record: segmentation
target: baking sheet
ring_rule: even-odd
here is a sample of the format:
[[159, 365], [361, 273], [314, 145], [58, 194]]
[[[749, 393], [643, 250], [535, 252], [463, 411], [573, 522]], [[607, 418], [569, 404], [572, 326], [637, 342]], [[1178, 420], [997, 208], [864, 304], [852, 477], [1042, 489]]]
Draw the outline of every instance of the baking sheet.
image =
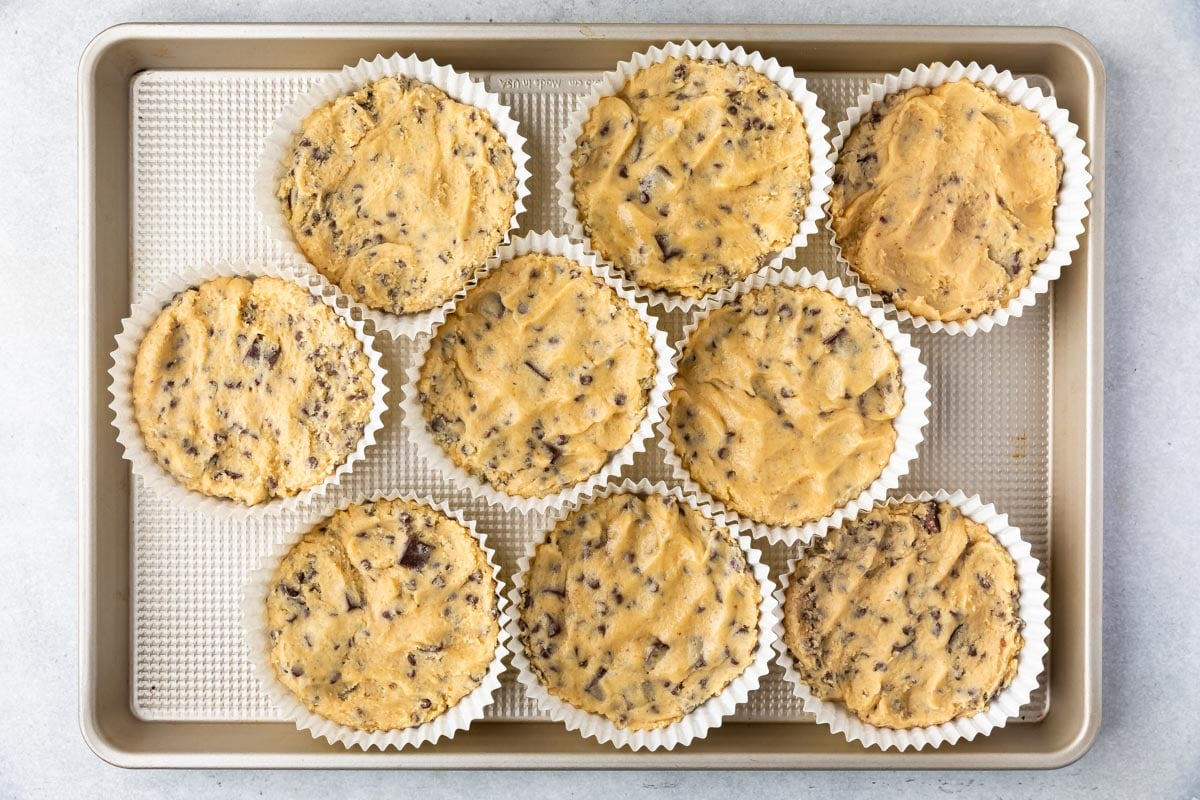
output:
[[[579, 24], [132, 24], [106, 29], [85, 49], [79, 69], [80, 291], [79, 716], [84, 741], [104, 760], [126, 767], [319, 768], [971, 768], [1054, 768], [1073, 762], [1089, 749], [1099, 728], [1101, 674], [1104, 142], [1105, 75], [1098, 51], [1078, 33], [1051, 27]], [[836, 124], [839, 110], [868, 78], [924, 62], [974, 59], [1051, 81], [1056, 97], [1079, 125], [1093, 166], [1091, 213], [1073, 262], [1037, 308], [1007, 328], [972, 341], [916, 335], [926, 353], [935, 406], [921, 458], [903, 488], [957, 487], [980, 493], [1009, 513], [1034, 544], [1051, 585], [1051, 668], [1045, 689], [1025, 711], [1026, 721], [955, 747], [904, 753], [864, 749], [800, 719], [769, 691], [704, 740], [670, 752], [632, 753], [597, 744], [525, 716], [511, 699], [464, 736], [417, 750], [362, 753], [334, 748], [271, 718], [239, 664], [242, 643], [228, 621], [246, 566], [276, 532], [235, 524], [220, 530], [144, 499], [116, 444], [106, 390], [113, 337], [144, 282], [187, 261], [216, 257], [263, 258], [279, 254], [259, 233], [250, 208], [248, 177], [268, 115], [319, 73], [379, 52], [411, 50], [483, 76], [510, 99], [519, 115], [545, 120], [524, 130], [541, 154], [528, 226], [558, 227], [547, 169], [554, 124], [586, 78], [655, 43], [686, 38], [739, 43], [773, 56], [811, 79]], [[404, 465], [396, 442], [362, 480], [395, 482]], [[818, 241], [798, 262], [817, 269], [830, 266], [827, 245]], [[654, 475], [653, 460], [634, 469]], [[502, 523], [484, 513], [480, 526]], [[767, 551], [778, 569], [782, 553]], [[385, 355], [402, 366], [405, 354]]]

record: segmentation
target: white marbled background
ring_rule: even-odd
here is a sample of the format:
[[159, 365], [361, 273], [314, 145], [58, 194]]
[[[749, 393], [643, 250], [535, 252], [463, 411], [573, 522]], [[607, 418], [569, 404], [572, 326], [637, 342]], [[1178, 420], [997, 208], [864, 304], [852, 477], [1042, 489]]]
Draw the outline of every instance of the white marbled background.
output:
[[[102, 2], [0, 0], [0, 67], [10, 86], [0, 110], [0, 143], [5, 143], [0, 192], [0, 269], [9, 290], [0, 295], [2, 385], [0, 481], [6, 550], [0, 568], [0, 798], [69, 797], [327, 796], [574, 797], [885, 797], [960, 794], [973, 798], [1046, 797], [1194, 798], [1200, 795], [1200, 612], [1197, 604], [1200, 526], [1186, 501], [1195, 493], [1200, 465], [1200, 321], [1193, 292], [1200, 290], [1200, 184], [1197, 83], [1200, 72], [1200, 4], [1195, 0], [955, 3], [926, 0], [880, 6], [858, 0], [829, 3], [693, 0], [686, 5], [647, 0], [570, 0], [554, 5], [525, 0], [322, 3], [121, 0]], [[1108, 77], [1104, 646], [1103, 728], [1093, 751], [1072, 766], [1050, 773], [478, 773], [126, 771], [106, 765], [86, 748], [76, 722], [76, 510], [77, 378], [75, 69], [84, 46], [99, 30], [124, 21], [378, 21], [729, 22], [1031, 24], [1068, 26], [1091, 38], [1103, 55]]]

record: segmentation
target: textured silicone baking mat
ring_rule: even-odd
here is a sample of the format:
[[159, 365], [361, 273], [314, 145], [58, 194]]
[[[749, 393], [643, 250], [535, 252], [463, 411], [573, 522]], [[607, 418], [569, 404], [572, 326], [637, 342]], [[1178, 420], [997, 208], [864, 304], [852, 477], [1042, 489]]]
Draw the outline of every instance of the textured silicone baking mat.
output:
[[[319, 75], [311, 72], [148, 72], [132, 83], [133, 302], [168, 273], [218, 258], [281, 261], [285, 258], [255, 217], [251, 184], [261, 142], [275, 116]], [[144, 719], [250, 721], [275, 719], [244, 654], [238, 617], [245, 576], [293, 520], [221, 522], [164, 503], [137, 481], [132, 494], [133, 645], [131, 687], [134, 712]], [[983, 496], [1019, 526], [1048, 576], [1049, 466], [1048, 460], [1051, 297], [1005, 327], [972, 339], [921, 332], [913, 337], [929, 370], [933, 408], [920, 455], [900, 490], [960, 489]], [[593, 75], [587, 73], [476, 73], [509, 104], [529, 140], [532, 196], [521, 228], [565, 232], [556, 203], [553, 170], [561, 125]], [[498, 551], [507, 585], [521, 544], [543, 532], [546, 520], [536, 515], [506, 514], [448, 488], [418, 467], [393, 409], [385, 417], [379, 443], [334, 494], [335, 499], [392, 488], [427, 494], [463, 508]], [[785, 721], [806, 719], [775, 666], [763, 685], [738, 712], [739, 720]], [[832, 129], [875, 74], [806, 74]], [[539, 714], [521, 692], [510, 669], [488, 717], [496, 719], [535, 719]], [[839, 273], [823, 229], [794, 261], [795, 265]], [[408, 346], [379, 337], [394, 400], [408, 359]], [[668, 473], [653, 445], [623, 476], [668, 480]], [[1020, 716], [1028, 721], [1044, 717], [1048, 702], [1044, 682]], [[787, 547], [759, 544], [776, 577], [787, 558]], [[683, 315], [662, 315], [672, 337], [682, 328]]]

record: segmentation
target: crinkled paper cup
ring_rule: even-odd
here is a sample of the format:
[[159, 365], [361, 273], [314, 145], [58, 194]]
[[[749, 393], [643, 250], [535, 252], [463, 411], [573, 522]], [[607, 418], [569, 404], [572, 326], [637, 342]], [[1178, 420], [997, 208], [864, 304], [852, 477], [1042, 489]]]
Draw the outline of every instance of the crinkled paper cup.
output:
[[[987, 735], [1017, 716], [1037, 688], [1048, 646], [1048, 596], [1043, 587], [1044, 580], [1038, 571], [1039, 562], [1031, 553], [1030, 545], [1021, 538], [1019, 529], [1009, 524], [1007, 515], [997, 513], [993, 505], [983, 503], [977, 495], [967, 496], [961, 491], [940, 491], [889, 499], [880, 506], [911, 502], [946, 502], [955, 507], [967, 518], [986, 526], [1014, 559], [1019, 585], [1019, 612], [1022, 622], [1024, 643], [1018, 655], [1018, 670], [1011, 683], [992, 700], [987, 710], [938, 725], [906, 729], [885, 728], [864, 723], [842, 703], [816, 698], [795, 668], [794, 660], [784, 640], [782, 613], [776, 628], [775, 647], [778, 653], [777, 659], [796, 697], [801, 700], [804, 711], [814, 714], [817, 722], [866, 747], [876, 746], [883, 750], [934, 747]], [[797, 563], [803, 556], [802, 550], [798, 557], [790, 559], [776, 595], [776, 602], [783, 608], [787, 589]]]
[[[931, 331], [970, 335], [1004, 325], [1035, 304], [1039, 295], [1047, 292], [1050, 284], [1070, 262], [1084, 228], [1083, 221], [1089, 212], [1086, 202], [1091, 198], [1089, 160], [1084, 153], [1084, 142], [1078, 135], [1078, 126], [1069, 120], [1067, 110], [1059, 108], [1053, 96], [1043, 94], [1041, 89], [1029, 86], [1025, 78], [1015, 78], [1010, 71], [999, 71], [993, 66], [982, 67], [973, 61], [968, 66], [956, 61], [949, 65], [938, 62], [886, 76], [882, 83], [873, 83], [838, 125], [838, 132], [832, 141], [833, 153], [829, 171], [831, 182], [840, 151], [851, 131], [873, 106], [887, 96], [918, 86], [931, 88], [965, 78], [988, 87], [1010, 102], [1036, 112], [1062, 152], [1063, 172], [1054, 213], [1055, 240], [1051, 251], [1034, 272], [1028, 284], [1004, 308], [963, 321], [930, 320], [897, 308], [893, 302], [884, 302], [879, 293], [872, 293], [872, 299], [884, 305], [888, 314], [917, 328], [926, 327]], [[831, 208], [825, 222], [836, 257], [857, 279], [857, 273], [843, 255], [833, 228]], [[865, 281], [858, 279], [864, 291], [870, 290]]]
[[669, 392], [668, 407], [658, 425], [660, 447], [674, 478], [715, 508], [736, 519], [742, 527], [774, 544], [805, 544], [847, 521], [852, 520], [897, 487], [915, 459], [928, 419], [930, 385], [926, 378], [926, 368], [920, 360], [920, 351], [894, 321], [887, 319], [879, 305], [835, 278], [803, 269], [796, 271], [789, 267], [765, 274], [754, 275], [714, 295], [683, 329], [672, 361], [675, 372], [698, 325], [718, 308], [749, 292], [768, 286], [782, 286], [818, 289], [842, 300], [865, 316], [889, 343], [897, 357], [903, 389], [903, 407], [894, 422], [897, 437], [892, 454], [878, 477], [859, 495], [821, 519], [798, 526], [770, 525], [756, 521], [719, 501], [701, 487], [684, 466], [670, 435]]
[[421, 340], [408, 371], [400, 405], [410, 438], [424, 462], [457, 486], [467, 489], [472, 495], [510, 511], [545, 513], [577, 502], [581, 496], [603, 485], [631, 463], [637, 454], [644, 451], [665, 408], [666, 396], [674, 371], [672, 356], [665, 335], [632, 290], [632, 285], [611, 267], [581, 245], [564, 237], [543, 233], [534, 233], [514, 239], [511, 243], [500, 248], [468, 285], [463, 297], [489, 272], [503, 262], [531, 253], [561, 256], [576, 261], [606, 283], [635, 310], [649, 333], [655, 356], [655, 381], [649, 392], [645, 415], [625, 447], [613, 454], [601, 469], [586, 480], [544, 497], [520, 497], [503, 492], [455, 463], [430, 435], [416, 388], [433, 336]]
[[[717, 727], [757, 688], [770, 667], [770, 649], [774, 645], [782, 623], [778, 594], [758, 551], [752, 546], [750, 538], [740, 534], [737, 523], [706, 503], [662, 482], [652, 483], [644, 479], [637, 482], [626, 480], [580, 498], [581, 505], [618, 493], [669, 495], [688, 504], [723, 527], [729, 528], [744, 553], [760, 588], [758, 647], [753, 661], [720, 692], [676, 722], [657, 729], [636, 731], [619, 727], [601, 715], [585, 711], [549, 693], [533, 671], [521, 640], [519, 625], [521, 599], [530, 565], [544, 536], [528, 543], [524, 555], [517, 561], [517, 573], [509, 595], [512, 611], [508, 620], [513, 665], [518, 671], [518, 680], [542, 712], [584, 737], [634, 750], [670, 750], [678, 746], [687, 746]], [[561, 512], [551, 523], [549, 531], [579, 506]]]
[[[487, 91], [483, 83], [432, 60], [419, 60], [415, 54], [404, 58], [397, 53], [388, 58], [379, 55], [369, 62], [364, 59], [318, 81], [296, 99], [273, 124], [265, 140], [256, 169], [254, 186], [255, 202], [260, 218], [273, 237], [314, 276], [318, 273], [300, 249], [275, 196], [280, 183], [287, 172], [294, 138], [309, 114], [320, 107], [384, 77], [404, 76], [436, 86], [453, 99], [486, 112], [511, 149], [518, 183], [514, 211], [509, 224], [509, 232], [516, 230], [529, 193], [529, 157], [524, 148], [526, 140], [518, 131], [518, 124], [497, 94]], [[443, 320], [462, 291], [439, 307], [412, 314], [400, 315], [359, 305], [365, 318], [371, 320], [377, 331], [384, 331], [395, 337], [412, 337], [428, 332]]]
[[[580, 99], [576, 108], [567, 120], [559, 151], [557, 185], [559, 201], [571, 237], [584, 242], [595, 251], [575, 205], [572, 169], [572, 157], [577, 141], [592, 110], [602, 98], [615, 94], [640, 70], [675, 57], [735, 64], [753, 69], [775, 83], [788, 93], [801, 111], [809, 141], [810, 163], [810, 183], [809, 198], [795, 236], [781, 251], [770, 254], [754, 274], [763, 274], [780, 267], [785, 259], [791, 259], [817, 230], [827, 202], [832, 181], [832, 166], [827, 126], [816, 95], [808, 89], [805, 80], [773, 58], [765, 59], [758, 51], [746, 52], [741, 46], [731, 49], [724, 43], [713, 45], [706, 41], [695, 43], [684, 41], [651, 48], [619, 63], [614, 70], [604, 73], [588, 94]], [[639, 298], [669, 310], [689, 310], [701, 305], [716, 293], [694, 298], [632, 284]]]
[[[427, 496], [389, 493], [364, 497], [336, 505], [331, 503], [304, 519], [282, 540], [273, 545], [258, 567], [249, 574], [242, 604], [242, 622], [245, 646], [259, 682], [282, 719], [293, 722], [298, 729], [307, 731], [315, 738], [365, 750], [414, 747], [452, 737], [483, 717], [485, 709], [492, 704], [503, 672], [510, 624], [503, 584], [493, 550], [486, 544], [487, 536], [477, 532], [473, 521], [465, 519], [460, 512]], [[275, 569], [290, 550], [310, 530], [330, 515], [351, 505], [383, 500], [400, 500], [422, 504], [442, 513], [467, 528], [482, 548], [495, 580], [499, 631], [494, 655], [483, 682], [440, 716], [421, 725], [403, 729], [370, 732], [335, 723], [310, 711], [276, 678], [271, 663], [271, 649], [266, 610]]]
[[[237, 519], [274, 517], [297, 509], [319, 498], [340, 482], [364, 456], [367, 449], [376, 444], [376, 435], [382, 427], [382, 416], [387, 407], [384, 398], [388, 391], [385, 381], [386, 371], [380, 363], [380, 354], [351, 302], [320, 276], [314, 279], [295, 274], [291, 269], [265, 264], [219, 262], [185, 270], [168, 278], [146, 293], [123, 321], [112, 357], [114, 365], [109, 371], [111, 379], [109, 390], [113, 400], [110, 404], [124, 456], [133, 470], [151, 490], [178, 506], [202, 511], [220, 519]], [[145, 335], [168, 303], [178, 294], [220, 277], [243, 277], [251, 279], [265, 276], [277, 277], [295, 283], [330, 307], [353, 332], [367, 357], [372, 375], [373, 403], [369, 418], [356, 448], [324, 481], [292, 497], [276, 499], [249, 506], [230, 499], [209, 496], [186, 488], [159, 464], [147, 448], [135, 416], [131, 388], [138, 350]]]

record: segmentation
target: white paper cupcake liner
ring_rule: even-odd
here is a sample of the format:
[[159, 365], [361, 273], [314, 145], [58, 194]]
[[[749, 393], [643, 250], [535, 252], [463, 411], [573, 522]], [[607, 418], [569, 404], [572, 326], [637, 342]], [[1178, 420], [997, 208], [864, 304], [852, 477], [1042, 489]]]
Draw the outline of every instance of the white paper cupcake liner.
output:
[[644, 451], [666, 406], [666, 396], [674, 374], [672, 353], [665, 336], [654, 319], [634, 295], [630, 283], [611, 267], [581, 245], [566, 238], [545, 233], [533, 233], [514, 239], [511, 243], [500, 248], [468, 285], [464, 296], [489, 272], [501, 263], [526, 254], [535, 253], [566, 257], [579, 263], [605, 282], [635, 310], [649, 333], [655, 356], [655, 381], [648, 394], [646, 413], [626, 446], [611, 456], [602, 468], [586, 480], [544, 497], [520, 497], [503, 492], [455, 463], [431, 437], [417, 394], [417, 385], [433, 336], [423, 338], [408, 370], [400, 404], [409, 438], [426, 464], [457, 486], [467, 489], [472, 495], [510, 511], [545, 513], [579, 501], [579, 497], [603, 485], [631, 463], [637, 454]]
[[[223, 520], [271, 517], [295, 510], [319, 498], [340, 482], [365, 455], [366, 450], [376, 444], [376, 435], [382, 427], [382, 416], [387, 407], [385, 399], [388, 389], [385, 380], [386, 373], [372, 335], [365, 330], [364, 321], [353, 312], [353, 304], [319, 275], [319, 280], [310, 280], [289, 269], [268, 264], [219, 262], [187, 269], [171, 276], [146, 293], [122, 322], [122, 330], [116, 337], [109, 391], [113, 399], [109, 406], [115, 416], [114, 422], [125, 459], [148, 488], [178, 506], [201, 511]], [[350, 327], [368, 359], [372, 377], [372, 409], [357, 447], [324, 481], [292, 497], [276, 499], [250, 506], [225, 498], [213, 497], [188, 489], [162, 467], [147, 448], [135, 416], [131, 389], [138, 349], [145, 335], [167, 304], [179, 293], [216, 278], [234, 276], [252, 278], [266, 276], [276, 277], [295, 283], [318, 298]]]
[[[483, 717], [485, 709], [492, 704], [505, 668], [503, 661], [508, 651], [507, 642], [511, 625], [505, 593], [494, 551], [486, 544], [487, 536], [477, 532], [474, 521], [465, 519], [460, 512], [428, 497], [396, 493], [381, 493], [336, 504], [329, 503], [297, 524], [285, 539], [273, 545], [258, 567], [250, 572], [241, 605], [244, 640], [248, 655], [260, 684], [283, 719], [294, 723], [298, 729], [308, 731], [314, 738], [366, 750], [413, 747], [455, 736], [457, 732], [467, 730], [473, 722]], [[483, 682], [440, 716], [421, 725], [403, 729], [370, 732], [335, 723], [310, 711], [276, 678], [271, 663], [271, 649], [266, 609], [275, 570], [280, 561], [303, 536], [325, 518], [352, 505], [383, 500], [400, 500], [423, 504], [462, 524], [480, 544], [495, 580], [499, 631], [494, 655]]]
[[713, 295], [683, 328], [672, 362], [675, 373], [696, 328], [716, 309], [749, 292], [769, 285], [819, 289], [844, 301], [865, 316], [890, 344], [897, 357], [904, 394], [902, 408], [894, 423], [897, 435], [893, 452], [877, 478], [859, 495], [821, 519], [799, 526], [771, 525], [756, 521], [728, 506], [703, 489], [684, 466], [670, 435], [669, 390], [667, 409], [658, 425], [659, 444], [674, 478], [715, 508], [738, 520], [741, 527], [773, 544], [804, 544], [851, 519], [886, 497], [888, 492], [898, 487], [900, 478], [907, 473], [921, 443], [930, 405], [926, 368], [920, 360], [920, 351], [894, 321], [887, 319], [876, 298], [869, 299], [835, 278], [803, 269], [796, 271], [790, 267], [764, 274], [757, 274]]
[[[600, 714], [587, 712], [549, 693], [533, 671], [521, 640], [519, 625], [521, 598], [529, 568], [544, 535], [527, 544], [524, 554], [518, 559], [514, 585], [509, 594], [512, 611], [508, 620], [513, 665], [518, 671], [518, 680], [540, 711], [586, 738], [634, 750], [670, 750], [677, 746], [687, 746], [717, 727], [756, 689], [770, 668], [771, 652], [782, 623], [778, 594], [765, 564], [747, 536], [741, 535], [737, 523], [706, 503], [662, 482], [652, 483], [644, 479], [634, 482], [627, 479], [618, 485], [611, 485], [580, 498], [580, 505], [619, 493], [655, 494], [672, 496], [692, 506], [721, 526], [729, 528], [744, 553], [760, 588], [758, 632], [758, 649], [752, 662], [720, 692], [676, 722], [657, 729], [636, 731], [619, 727]], [[550, 523], [548, 531], [580, 506], [576, 505], [561, 511]]]
[[[889, 499], [880, 505], [892, 506], [909, 502], [946, 502], [955, 507], [966, 517], [986, 526], [1013, 558], [1019, 583], [1019, 613], [1024, 626], [1022, 632], [1024, 643], [1018, 655], [1018, 670], [1011, 683], [992, 700], [987, 710], [938, 725], [906, 729], [894, 729], [875, 726], [862, 721], [842, 703], [817, 699], [796, 670], [793, 658], [784, 640], [782, 613], [776, 626], [774, 646], [778, 654], [777, 660], [804, 710], [815, 715], [817, 723], [829, 726], [831, 732], [843, 734], [848, 741], [859, 741], [864, 747], [877, 746], [883, 750], [934, 747], [987, 735], [1017, 716], [1037, 688], [1048, 646], [1048, 596], [1043, 587], [1044, 580], [1038, 571], [1039, 561], [1032, 555], [1030, 545], [1021, 538], [1019, 529], [1009, 524], [1007, 515], [997, 513], [993, 505], [983, 503], [977, 495], [968, 496], [961, 492], [940, 491]], [[775, 597], [782, 610], [792, 575], [804, 549], [789, 560]]]
[[[346, 66], [316, 83], [294, 101], [274, 123], [266, 138], [256, 167], [254, 189], [256, 207], [263, 224], [283, 247], [303, 263], [309, 274], [319, 274], [296, 244], [294, 235], [275, 196], [280, 182], [287, 172], [293, 139], [307, 116], [319, 107], [381, 78], [401, 75], [436, 86], [452, 98], [487, 112], [493, 124], [511, 148], [518, 182], [515, 207], [504, 242], [516, 230], [529, 193], [529, 156], [525, 151], [526, 139], [519, 132], [517, 123], [499, 97], [469, 75], [429, 60], [419, 60], [415, 54], [404, 58], [397, 53], [388, 58], [379, 55], [369, 62], [363, 59], [355, 66]], [[428, 332], [442, 321], [462, 291], [442, 305], [423, 312], [401, 315], [370, 308], [360, 304], [364, 318], [371, 320], [377, 331], [384, 331], [395, 337], [412, 337]]]
[[[1047, 292], [1051, 283], [1071, 261], [1071, 253], [1077, 249], [1084, 229], [1083, 219], [1089, 215], [1087, 201], [1091, 198], [1089, 160], [1084, 151], [1085, 143], [1078, 135], [1078, 125], [1069, 121], [1067, 109], [1059, 108], [1053, 96], [1044, 94], [1039, 88], [1030, 87], [1024, 78], [1015, 78], [1010, 71], [999, 71], [993, 66], [982, 67], [973, 61], [968, 66], [956, 61], [949, 65], [938, 62], [884, 77], [883, 83], [872, 83], [867, 92], [859, 97], [857, 105], [847, 110], [846, 119], [838, 123], [838, 132], [832, 142], [833, 152], [829, 172], [831, 182], [840, 151], [851, 131], [875, 104], [887, 96], [916, 86], [933, 87], [965, 78], [990, 88], [1009, 101], [1037, 113], [1062, 152], [1063, 172], [1054, 215], [1055, 240], [1051, 251], [1035, 271], [1027, 285], [1001, 309], [963, 321], [931, 320], [897, 308], [893, 302], [885, 303], [877, 293], [872, 293], [872, 299], [883, 304], [888, 314], [917, 328], [926, 327], [931, 331], [970, 335], [1004, 325], [1035, 304], [1039, 295]], [[826, 226], [837, 260], [844, 264], [865, 292], [870, 290], [843, 255], [832, 225], [832, 214], [827, 201]]]
[[[652, 48], [616, 65], [615, 69], [604, 74], [587, 95], [579, 99], [577, 107], [568, 118], [560, 145], [556, 184], [559, 201], [571, 237], [584, 242], [589, 249], [594, 250], [574, 202], [572, 156], [577, 141], [592, 110], [602, 98], [615, 94], [640, 70], [675, 57], [731, 63], [753, 69], [778, 85], [788, 93], [801, 110], [809, 140], [810, 162], [810, 182], [809, 199], [795, 236], [781, 251], [771, 254], [754, 274], [763, 274], [780, 267], [784, 260], [793, 258], [811, 235], [815, 235], [829, 197], [829, 190], [832, 184], [832, 166], [827, 126], [816, 95], [807, 88], [806, 81], [795, 74], [792, 68], [780, 65], [775, 58], [766, 59], [757, 51], [747, 52], [740, 46], [731, 50], [724, 42], [713, 46], [705, 40], [697, 44], [685, 41]], [[694, 298], [632, 284], [639, 298], [669, 310], [689, 310], [701, 305], [716, 293]]]

